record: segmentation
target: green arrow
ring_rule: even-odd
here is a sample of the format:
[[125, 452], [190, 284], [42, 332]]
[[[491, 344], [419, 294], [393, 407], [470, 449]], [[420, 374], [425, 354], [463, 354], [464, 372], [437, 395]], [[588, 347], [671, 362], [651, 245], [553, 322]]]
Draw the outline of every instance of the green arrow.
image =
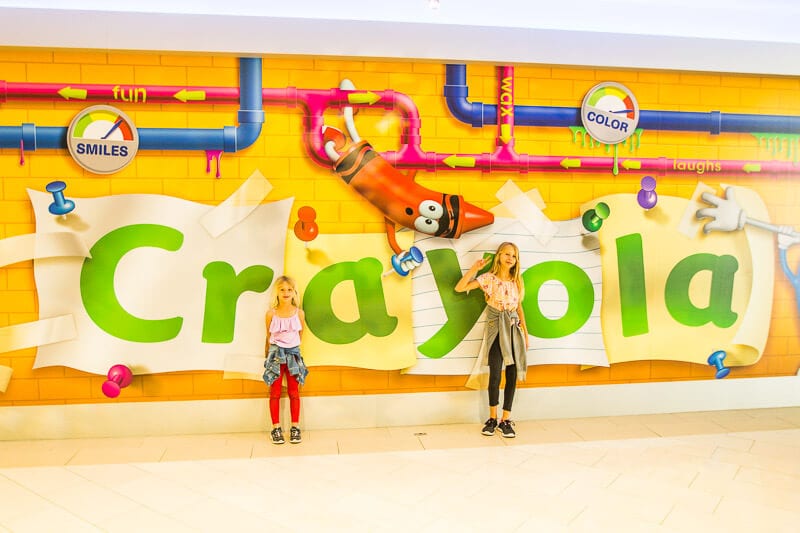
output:
[[566, 169], [573, 168], [577, 168], [581, 167], [581, 160], [579, 159], [574, 159], [564, 158], [560, 163], [561, 166]]
[[743, 171], [747, 173], [756, 172], [761, 172], [761, 166], [760, 164], [752, 163], [747, 163], [743, 165]]
[[442, 161], [451, 168], [462, 167], [466, 167], [470, 168], [475, 167], [476, 161], [474, 157], [450, 155]]
[[175, 98], [183, 102], [192, 101], [202, 101], [206, 99], [206, 92], [202, 90], [189, 90], [183, 89], [173, 95]]
[[627, 170], [636, 170], [641, 169], [641, 161], [637, 160], [624, 160], [622, 163], [623, 168]]
[[347, 96], [349, 103], [354, 104], [361, 104], [366, 103], [370, 105], [375, 103], [380, 100], [380, 96], [370, 91], [365, 92], [349, 93]]
[[67, 100], [74, 99], [85, 100], [87, 96], [87, 90], [83, 89], [74, 89], [69, 86], [59, 89], [58, 94]]

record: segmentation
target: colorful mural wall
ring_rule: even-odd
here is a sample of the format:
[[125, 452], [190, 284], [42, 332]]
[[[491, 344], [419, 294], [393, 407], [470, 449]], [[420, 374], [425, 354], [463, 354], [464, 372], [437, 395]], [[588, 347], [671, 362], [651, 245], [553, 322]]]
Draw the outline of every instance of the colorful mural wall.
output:
[[519, 244], [531, 343], [526, 387], [795, 375], [800, 364], [797, 338], [799, 269], [796, 251], [800, 132], [800, 79], [780, 77], [526, 65], [449, 64], [339, 59], [2, 50], [0, 58], [0, 405], [262, 397], [264, 322], [272, 280], [284, 272], [298, 279], [308, 326], [303, 354], [312, 371], [303, 391], [307, 396], [462, 390], [480, 344], [484, 304], [479, 293], [456, 294], [452, 287], [470, 265], [508, 239]]

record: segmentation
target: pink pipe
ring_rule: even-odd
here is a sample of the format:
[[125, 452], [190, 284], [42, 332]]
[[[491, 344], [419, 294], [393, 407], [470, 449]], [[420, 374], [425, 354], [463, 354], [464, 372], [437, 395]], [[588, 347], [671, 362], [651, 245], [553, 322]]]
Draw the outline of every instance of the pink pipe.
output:
[[[239, 97], [239, 88], [215, 87], [148, 86], [142, 86], [130, 84], [94, 84], [42, 83], [17, 83], [0, 81], [0, 103], [9, 99], [34, 100], [38, 99], [57, 100], [102, 101], [147, 103], [226, 103], [237, 104]], [[196, 93], [188, 98], [181, 100], [187, 93]]]
[[498, 118], [497, 122], [498, 130], [498, 146], [507, 146], [513, 150], [514, 140], [514, 69], [512, 66], [501, 66], [498, 72], [499, 76], [498, 83]]

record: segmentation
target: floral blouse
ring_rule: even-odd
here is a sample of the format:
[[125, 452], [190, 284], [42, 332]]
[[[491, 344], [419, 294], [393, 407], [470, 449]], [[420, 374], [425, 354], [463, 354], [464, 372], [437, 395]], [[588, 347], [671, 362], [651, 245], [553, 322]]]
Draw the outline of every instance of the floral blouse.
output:
[[516, 310], [520, 302], [520, 296], [518, 287], [514, 281], [503, 281], [493, 274], [489, 272], [477, 276], [476, 280], [485, 294], [487, 304], [498, 310]]

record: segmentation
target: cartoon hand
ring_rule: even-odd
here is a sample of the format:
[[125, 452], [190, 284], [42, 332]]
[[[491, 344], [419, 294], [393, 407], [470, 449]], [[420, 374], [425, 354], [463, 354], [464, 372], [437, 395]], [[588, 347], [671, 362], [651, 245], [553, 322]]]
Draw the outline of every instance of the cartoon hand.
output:
[[420, 249], [413, 245], [408, 251], [403, 250], [401, 253], [393, 255], [391, 259], [392, 266], [397, 274], [404, 277], [408, 275], [409, 272], [422, 264], [424, 260], [424, 257]]
[[720, 198], [708, 192], [702, 194], [702, 200], [715, 207], [699, 209], [696, 213], [697, 219], [706, 218], [710, 218], [714, 220], [706, 223], [703, 228], [704, 233], [708, 233], [711, 231], [726, 231], [728, 232], [742, 229], [747, 221], [746, 214], [736, 201], [733, 189], [729, 187], [725, 191], [725, 198]]

